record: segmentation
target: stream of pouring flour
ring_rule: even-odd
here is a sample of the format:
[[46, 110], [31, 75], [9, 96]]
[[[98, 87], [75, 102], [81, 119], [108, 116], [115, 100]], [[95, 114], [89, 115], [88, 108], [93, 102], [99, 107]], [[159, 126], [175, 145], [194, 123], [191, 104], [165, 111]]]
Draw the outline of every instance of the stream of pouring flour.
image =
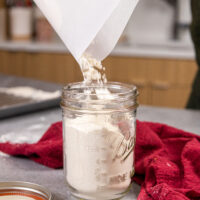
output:
[[96, 60], [96, 59], [89, 56], [85, 54], [80, 58], [80, 68], [84, 79], [84, 83], [87, 84], [96, 83], [100, 85], [104, 85], [102, 84], [107, 83], [107, 79], [105, 73], [105, 67], [103, 67], [101, 62]]
[[86, 88], [84, 92], [86, 94], [88, 94], [88, 98], [90, 98], [89, 95], [92, 94], [96, 94], [97, 99], [101, 99], [102, 101], [106, 96], [106, 99], [111, 99], [113, 98], [110, 92], [105, 86], [105, 85], [107, 82], [107, 80], [105, 72], [105, 68], [100, 61], [85, 54], [80, 58], [79, 64], [80, 62], [80, 69], [82, 73], [83, 77], [83, 84], [87, 86], [90, 86], [94, 84], [98, 86], [99, 87], [95, 89], [91, 89], [91, 87]]

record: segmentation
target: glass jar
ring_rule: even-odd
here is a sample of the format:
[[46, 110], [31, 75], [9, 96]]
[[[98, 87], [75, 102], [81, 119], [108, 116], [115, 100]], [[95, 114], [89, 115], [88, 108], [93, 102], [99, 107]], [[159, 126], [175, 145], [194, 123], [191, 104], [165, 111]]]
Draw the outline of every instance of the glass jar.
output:
[[102, 86], [94, 85], [87, 86], [82, 83], [76, 83], [67, 85], [63, 90], [61, 105], [63, 110], [64, 160], [64, 172], [68, 187], [72, 195], [79, 198], [91, 200], [97, 199], [104, 200], [118, 199], [124, 196], [128, 190], [131, 183], [131, 178], [134, 173], [134, 150], [136, 134], [136, 122], [137, 96], [137, 90], [135, 86], [131, 85], [113, 82], [109, 82]]

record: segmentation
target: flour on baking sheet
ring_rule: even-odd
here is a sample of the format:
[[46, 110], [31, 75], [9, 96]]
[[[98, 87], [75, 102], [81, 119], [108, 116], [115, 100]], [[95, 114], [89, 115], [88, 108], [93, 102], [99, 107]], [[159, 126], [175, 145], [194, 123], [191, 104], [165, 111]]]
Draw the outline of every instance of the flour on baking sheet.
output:
[[7, 94], [17, 96], [15, 97], [28, 98], [33, 99], [38, 101], [52, 99], [60, 97], [61, 93], [60, 91], [50, 92], [49, 92], [42, 90], [31, 87], [25, 86], [21, 86], [17, 87], [8, 87], [10, 88], [4, 87], [0, 87], [0, 92], [5, 93]]

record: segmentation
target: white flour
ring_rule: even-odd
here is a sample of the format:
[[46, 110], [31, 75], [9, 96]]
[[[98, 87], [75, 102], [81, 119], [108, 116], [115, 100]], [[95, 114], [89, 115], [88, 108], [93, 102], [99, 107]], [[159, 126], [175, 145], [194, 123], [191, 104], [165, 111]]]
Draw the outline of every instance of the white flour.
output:
[[0, 87], [0, 92], [12, 95], [19, 97], [26, 98], [30, 98], [38, 101], [42, 100], [46, 100], [54, 98], [56, 98], [60, 97], [61, 94], [60, 91], [50, 92], [45, 91], [33, 88], [31, 87], [22, 86], [18, 87], [14, 87], [8, 88], [4, 87]]
[[73, 119], [64, 118], [64, 123], [65, 139], [64, 138], [65, 145], [65, 163], [67, 172], [66, 177], [68, 184], [80, 192], [92, 195], [97, 199], [102, 199], [104, 195], [112, 197], [112, 195], [118, 194], [125, 191], [128, 187], [131, 181], [130, 177], [133, 169], [133, 151], [130, 151], [130, 143], [131, 139], [127, 140], [125, 138], [118, 127], [110, 122], [110, 116], [102, 115], [86, 115]]
[[90, 84], [90, 83], [94, 82], [100, 84], [106, 83], [107, 81], [105, 74], [105, 67], [103, 67], [101, 62], [87, 55], [83, 55], [80, 59], [80, 66], [84, 79], [84, 83]]
[[83, 83], [87, 85], [90, 85], [94, 83], [102, 87], [97, 88], [99, 89], [92, 90], [88, 88], [83, 92], [88, 95], [88, 99], [90, 99], [90, 94], [96, 94], [97, 98], [102, 100], [106, 98], [107, 99], [113, 99], [113, 97], [110, 92], [105, 86], [104, 88], [104, 84], [107, 83], [107, 80], [105, 72], [105, 68], [100, 61], [98, 61], [94, 58], [91, 57], [87, 55], [83, 55], [80, 60], [80, 68], [83, 75], [84, 81]]
[[12, 129], [4, 131], [1, 131], [0, 139], [0, 143], [4, 143], [9, 142], [14, 144], [18, 143], [16, 144], [31, 143], [29, 144], [35, 143], [41, 138], [42, 134], [48, 127], [49, 122], [45, 123], [41, 123], [37, 122], [37, 124], [32, 124], [28, 125], [28, 124], [22, 128], [19, 126], [18, 125], [13, 132]]
[[[0, 136], [0, 142], [3, 143], [9, 142], [15, 144], [15, 143], [19, 144], [28, 143], [33, 143], [37, 142], [40, 138], [41, 137], [38, 133], [37, 135], [38, 130], [36, 130], [32, 131], [27, 128], [26, 130], [23, 130], [19, 132], [7, 132], [7, 133]], [[27, 134], [30, 132], [35, 132], [35, 134]]]
[[0, 152], [0, 157], [9, 157], [9, 155], [4, 153]]

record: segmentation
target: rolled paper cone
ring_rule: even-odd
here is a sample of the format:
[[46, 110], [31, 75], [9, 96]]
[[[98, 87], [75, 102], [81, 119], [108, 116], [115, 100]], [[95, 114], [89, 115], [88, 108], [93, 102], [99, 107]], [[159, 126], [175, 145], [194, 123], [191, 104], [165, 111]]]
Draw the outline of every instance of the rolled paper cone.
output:
[[81, 0], [38, 0], [34, 0], [35, 2], [47, 18], [69, 50], [78, 62], [84, 53], [88, 54], [93, 57], [100, 61], [104, 59], [113, 49], [121, 35], [129, 19], [139, 0]]

